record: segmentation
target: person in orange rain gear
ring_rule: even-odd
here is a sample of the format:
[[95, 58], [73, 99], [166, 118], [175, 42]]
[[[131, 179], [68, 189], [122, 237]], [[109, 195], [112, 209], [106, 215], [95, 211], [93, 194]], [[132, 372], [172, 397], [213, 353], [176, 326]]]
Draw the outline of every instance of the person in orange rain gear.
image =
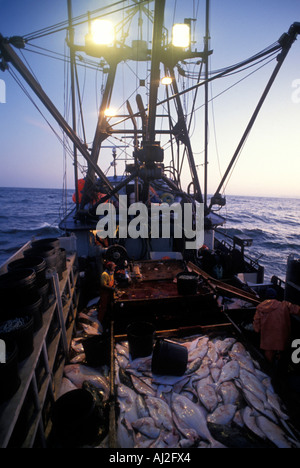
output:
[[[93, 190], [90, 202], [89, 204], [92, 206], [94, 204], [100, 202], [100, 200], [106, 195], [95, 190]], [[78, 202], [81, 203], [85, 184], [85, 179], [79, 179], [78, 182], [77, 186], [78, 188]], [[72, 200], [75, 204], [76, 202], [76, 192], [74, 192], [72, 196]]]
[[113, 299], [113, 295], [115, 291], [115, 283], [114, 272], [117, 265], [113, 262], [108, 262], [101, 276], [101, 281], [100, 300], [98, 312], [98, 319], [101, 323], [103, 321], [106, 314], [110, 312]]
[[[285, 351], [289, 344], [291, 333], [291, 314], [300, 315], [300, 306], [291, 303], [287, 301], [279, 301], [273, 298], [271, 298], [264, 301], [257, 306], [253, 321], [253, 327], [256, 332], [260, 334], [260, 348], [264, 351], [266, 359], [271, 363]], [[269, 294], [269, 297], [275, 297], [275, 289], [273, 295]]]

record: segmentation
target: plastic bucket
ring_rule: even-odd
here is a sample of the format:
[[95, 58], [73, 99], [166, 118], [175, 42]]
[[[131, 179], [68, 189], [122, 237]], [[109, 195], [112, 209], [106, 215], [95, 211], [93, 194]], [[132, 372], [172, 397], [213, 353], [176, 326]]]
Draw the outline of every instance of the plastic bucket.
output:
[[21, 295], [29, 293], [36, 288], [36, 274], [33, 268], [24, 268], [22, 269], [13, 271], [9, 271], [6, 273], [0, 276], [0, 300], [5, 300], [9, 297], [14, 300], [18, 299]]
[[110, 361], [110, 341], [108, 337], [98, 336], [94, 336], [83, 341], [82, 343], [84, 350], [86, 358], [87, 364], [90, 366], [96, 366], [94, 367], [105, 365], [109, 365]]
[[25, 316], [33, 317], [34, 327], [35, 332], [39, 330], [42, 326], [43, 322], [42, 311], [42, 297], [37, 293], [33, 295], [32, 294], [29, 298], [25, 298], [22, 304], [19, 308], [12, 308], [10, 312], [10, 318], [12, 319], [16, 317], [27, 317]]
[[49, 307], [50, 306], [49, 297], [49, 282], [46, 280], [38, 286], [38, 293], [41, 297], [42, 298], [41, 311], [42, 313], [46, 311]]
[[156, 343], [153, 351], [152, 362], [152, 370], [153, 374], [166, 375], [178, 376], [182, 376], [186, 370], [188, 359], [188, 353], [187, 348], [183, 346], [173, 342], [167, 340], [159, 339]]
[[7, 340], [6, 345], [6, 363], [0, 363], [0, 383], [1, 381], [0, 390], [0, 401], [1, 403], [9, 399], [15, 394], [19, 387], [21, 382], [18, 371], [18, 349], [15, 341], [11, 341]]
[[22, 308], [23, 304], [31, 298], [37, 293], [36, 284], [36, 272], [32, 269], [24, 269], [20, 270], [11, 271], [0, 276], [0, 322], [12, 316], [11, 311]]
[[63, 446], [76, 446], [91, 442], [97, 436], [99, 425], [98, 415], [96, 409], [95, 401], [92, 394], [88, 390], [82, 389], [75, 389], [64, 394], [55, 402], [52, 415], [53, 431], [54, 438]]
[[60, 248], [59, 251], [60, 255], [61, 267], [63, 273], [65, 271], [67, 267], [66, 260], [66, 250], [64, 248]]
[[50, 269], [54, 269], [58, 272], [59, 279], [62, 279], [62, 275], [60, 261], [60, 255], [58, 251], [53, 246], [41, 243], [42, 244], [36, 244], [35, 246], [28, 249], [24, 251], [24, 257], [33, 256], [42, 256], [45, 260], [46, 264], [46, 268]]
[[30, 256], [32, 257], [22, 258], [9, 263], [7, 267], [8, 271], [12, 271], [29, 268], [34, 270], [36, 274], [36, 280], [37, 286], [45, 281], [45, 277], [46, 263], [43, 257], [41, 256]]
[[36, 241], [32, 242], [32, 248], [38, 248], [44, 249], [42, 248], [49, 247], [54, 248], [56, 255], [56, 262], [57, 260], [56, 268], [60, 281], [62, 278], [62, 274], [65, 269], [63, 265], [64, 261], [63, 254], [61, 251], [60, 246], [60, 242], [58, 238], [43, 238], [45, 239], [40, 239]]
[[127, 327], [127, 334], [129, 346], [129, 351], [132, 359], [148, 356], [152, 354], [154, 341], [154, 335], [155, 331], [154, 327], [151, 323], [145, 322], [134, 322]]
[[58, 238], [43, 238], [32, 242], [32, 247], [35, 248], [37, 247], [38, 248], [42, 246], [48, 245], [52, 247], [56, 250], [59, 250], [60, 246], [60, 242]]
[[[16, 318], [0, 323], [0, 339], [2, 339], [6, 342], [11, 341], [15, 341], [17, 345], [18, 349], [18, 361], [21, 361], [28, 357], [32, 352], [34, 347], [33, 342], [33, 338], [34, 322], [33, 317], [16, 317]], [[15, 326], [17, 320], [24, 323], [16, 328], [16, 324]]]
[[196, 273], [192, 272], [182, 272], [178, 274], [177, 275], [177, 289], [179, 294], [184, 295], [193, 295], [197, 293], [198, 284], [198, 280], [199, 276]]

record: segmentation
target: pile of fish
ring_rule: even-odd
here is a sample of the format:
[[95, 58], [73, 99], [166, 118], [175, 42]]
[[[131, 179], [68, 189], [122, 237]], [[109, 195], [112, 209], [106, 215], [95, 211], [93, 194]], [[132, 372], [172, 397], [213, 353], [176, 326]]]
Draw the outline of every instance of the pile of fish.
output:
[[288, 423], [288, 415], [283, 411], [281, 401], [275, 393], [268, 375], [261, 371], [258, 363], [253, 360], [244, 346], [233, 338], [217, 338], [212, 339], [207, 336], [198, 336], [181, 344], [188, 348], [188, 363], [185, 375], [178, 377], [153, 375], [151, 371], [152, 356], [130, 360], [127, 341], [115, 345], [116, 366], [116, 379], [118, 399], [120, 404], [120, 413], [118, 421], [118, 443], [120, 447], [130, 448], [154, 447], [158, 448], [191, 447], [272, 447], [287, 448], [300, 446]]
[[11, 319], [4, 322], [0, 324], [0, 333], [3, 334], [9, 333], [17, 330], [23, 327], [29, 322], [30, 318], [28, 317], [18, 317]]
[[[117, 413], [117, 445], [121, 448], [178, 448], [257, 447], [300, 448], [298, 436], [291, 424], [280, 399], [273, 389], [270, 377], [264, 373], [243, 345], [233, 337], [198, 335], [177, 342], [188, 349], [188, 363], [184, 376], [168, 376], [154, 375], [151, 369], [152, 355], [143, 358], [131, 359], [127, 340], [116, 344], [114, 349], [115, 357], [115, 392], [119, 409]], [[84, 382], [88, 382], [101, 393], [104, 401], [108, 401], [110, 397], [110, 370], [108, 365], [97, 368], [89, 367], [84, 360], [84, 350], [80, 338], [73, 340], [72, 345], [76, 355], [71, 363], [65, 367], [61, 394], [76, 388], [81, 388]]]

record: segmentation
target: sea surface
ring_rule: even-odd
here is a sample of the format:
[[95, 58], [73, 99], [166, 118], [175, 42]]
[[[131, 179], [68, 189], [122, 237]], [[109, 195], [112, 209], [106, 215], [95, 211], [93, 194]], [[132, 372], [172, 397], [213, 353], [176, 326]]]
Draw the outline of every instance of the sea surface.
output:
[[[246, 248], [246, 254], [254, 259], [258, 259], [265, 268], [265, 279], [269, 280], [274, 274], [285, 281], [287, 261], [289, 254], [300, 259], [300, 199], [233, 196], [226, 196], [226, 206], [219, 212], [226, 220], [226, 224], [219, 230], [229, 236], [242, 234], [252, 238], [253, 242], [252, 246]], [[72, 200], [72, 190], [64, 191], [59, 189], [0, 188], [0, 266], [25, 243], [35, 238], [46, 237], [56, 237], [63, 234], [59, 227], [59, 223], [66, 213], [74, 207]]]

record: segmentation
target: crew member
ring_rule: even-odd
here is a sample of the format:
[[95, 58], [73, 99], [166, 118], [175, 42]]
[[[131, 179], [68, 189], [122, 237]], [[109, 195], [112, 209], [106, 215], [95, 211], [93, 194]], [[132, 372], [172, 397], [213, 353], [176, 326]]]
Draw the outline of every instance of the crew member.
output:
[[275, 299], [275, 290], [270, 288], [268, 295], [269, 299], [265, 300], [257, 306], [253, 322], [253, 327], [256, 332], [260, 333], [260, 347], [264, 352], [266, 359], [271, 363], [278, 359], [287, 348], [290, 342], [291, 330], [291, 315], [300, 315], [300, 306], [291, 303], [287, 301], [279, 301]]
[[110, 312], [112, 304], [114, 292], [115, 292], [115, 283], [114, 272], [117, 265], [113, 262], [108, 262], [101, 276], [101, 281], [100, 300], [98, 314], [98, 319], [101, 323], [103, 321], [106, 314]]

